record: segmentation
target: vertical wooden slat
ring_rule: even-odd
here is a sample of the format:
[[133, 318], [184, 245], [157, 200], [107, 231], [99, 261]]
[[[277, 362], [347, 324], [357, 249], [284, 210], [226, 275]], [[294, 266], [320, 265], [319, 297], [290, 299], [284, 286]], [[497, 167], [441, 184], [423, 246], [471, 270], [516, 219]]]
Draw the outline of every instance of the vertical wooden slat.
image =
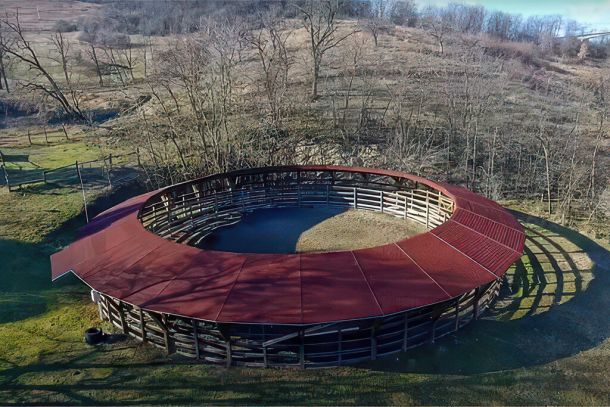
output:
[[305, 360], [304, 339], [304, 335], [303, 330], [299, 331], [299, 361], [300, 367], [304, 369], [305, 365]]
[[456, 300], [455, 311], [455, 324], [454, 329], [456, 332], [459, 328], [460, 314], [459, 316], [460, 306], [460, 300], [458, 299]]
[[478, 286], [475, 290], [474, 307], [474, 318], [475, 320], [479, 318], [479, 301], [480, 297], [479, 292], [479, 288]]
[[340, 328], [338, 331], [338, 365], [341, 366], [342, 364], [342, 342], [343, 340], [342, 331]]
[[376, 360], [377, 356], [377, 345], [376, 330], [376, 326], [374, 325], [371, 329], [371, 336], [370, 340], [371, 346], [371, 360]]
[[197, 325], [196, 321], [192, 319], [191, 321], [193, 330], [194, 340], [196, 356], [197, 359], [200, 359], [200, 351], [198, 338], [198, 334]]
[[232, 352], [230, 338], [226, 343], [226, 366], [229, 367], [231, 366], [232, 362]]
[[139, 312], [139, 318], [141, 331], [141, 337], [143, 342], [146, 342], [146, 335], [144, 319], [143, 310], [140, 308], [138, 308]]
[[263, 346], [263, 359], [264, 367], [267, 368], [268, 366], [268, 362], [267, 347], [265, 346]]
[[407, 350], [408, 346], [408, 313], [405, 313], [404, 318], [404, 326], [403, 339], [403, 343], [402, 350], [405, 351]]
[[120, 300], [119, 302], [118, 309], [121, 325], [122, 330], [124, 334], [128, 334], [128, 328], [125, 319], [125, 314], [124, 316], [125, 310], [124, 305]]

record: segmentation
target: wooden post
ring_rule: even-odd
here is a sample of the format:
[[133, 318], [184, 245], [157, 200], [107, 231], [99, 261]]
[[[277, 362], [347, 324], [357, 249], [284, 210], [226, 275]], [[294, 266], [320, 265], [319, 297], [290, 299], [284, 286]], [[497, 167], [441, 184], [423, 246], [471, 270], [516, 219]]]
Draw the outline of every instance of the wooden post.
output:
[[142, 331], [141, 338], [142, 338], [142, 342], [146, 342], [145, 321], [144, 323], [144, 321], [143, 310], [140, 308], [138, 308], [139, 312], [139, 315], [140, 327]]
[[459, 299], [456, 300], [455, 313], [455, 325], [454, 329], [456, 332], [459, 328], [459, 324], [460, 318], [459, 314], [460, 308], [460, 303]]
[[264, 367], [267, 368], [268, 366], [267, 346], [263, 346], [263, 359]]
[[3, 153], [0, 150], [0, 164], [2, 167], [5, 179], [6, 184], [10, 192], [10, 186], [8, 172], [7, 173], [5, 162]]
[[45, 171], [44, 169], [42, 173], [43, 181], [46, 185], [47, 182], [46, 177], [46, 169]]
[[374, 325], [371, 329], [371, 339], [370, 337], [371, 345], [371, 360], [376, 360], [377, 358], [377, 339], [375, 335], [376, 333], [376, 326]]
[[164, 340], [167, 354], [169, 355], [170, 353], [170, 339], [168, 330], [167, 325], [167, 320], [165, 315], [162, 316], [162, 317], [160, 326], [163, 331], [164, 335]]
[[108, 320], [112, 325], [112, 317], [111, 310], [109, 304], [108, 297], [104, 296], [105, 297], [102, 297], [104, 301], [108, 318]]
[[27, 135], [30, 147], [31, 145], [32, 147], [33, 142], [32, 144], [30, 129], [27, 130]]
[[342, 364], [342, 340], [343, 338], [341, 329], [339, 329], [338, 332], [338, 365], [341, 366]]
[[68, 134], [64, 123], [61, 124], [61, 125], [66, 138], [66, 140], [70, 140]]
[[405, 313], [404, 320], [404, 325], [403, 340], [403, 344], [402, 348], [403, 352], [406, 351], [407, 351], [408, 345], [408, 313]]
[[193, 318], [191, 321], [192, 323], [194, 339], [195, 348], [196, 356], [197, 359], [200, 359], [200, 351], [198, 337], [197, 324], [195, 320]]
[[474, 306], [473, 315], [473, 316], [475, 320], [479, 318], [479, 288], [478, 286], [475, 290]]
[[226, 343], [226, 356], [227, 354], [226, 362], [226, 367], [230, 367], [232, 363], [231, 343], [230, 340], [230, 339], [228, 339]]
[[47, 144], [49, 144], [48, 135], [46, 125], [43, 127], [45, 138], [46, 145]]
[[354, 209], [357, 209], [357, 187], [354, 187], [353, 196], [354, 205]]
[[382, 189], [380, 192], [380, 209], [381, 213], [384, 213], [384, 192]]
[[112, 189], [112, 185], [110, 171], [111, 169], [109, 165], [107, 168], [106, 165], [106, 158], [103, 158], [104, 166], [105, 167], [106, 167], [107, 177], [109, 185], [109, 188]]
[[124, 334], [128, 334], [128, 330], [126, 322], [124, 312], [125, 314], [125, 309], [123, 304], [120, 300], [119, 303], [118, 309], [120, 318], [121, 326], [122, 329]]
[[86, 195], [83, 182], [82, 175], [80, 170], [78, 161], [76, 161], [75, 164], [81, 187], [84, 204], [84, 213], [85, 211], [86, 222], [89, 223], [89, 219], [87, 206], [87, 202]]
[[104, 321], [105, 319], [102, 306], [101, 294], [100, 297], [97, 302], [98, 309], [99, 315], [101, 320]]
[[303, 330], [299, 331], [299, 364], [302, 369], [306, 368], [305, 367], [305, 360], [304, 339], [304, 335]]
[[429, 226], [429, 199], [430, 199], [428, 191], [424, 191], [426, 192], [426, 227], [428, 230]]

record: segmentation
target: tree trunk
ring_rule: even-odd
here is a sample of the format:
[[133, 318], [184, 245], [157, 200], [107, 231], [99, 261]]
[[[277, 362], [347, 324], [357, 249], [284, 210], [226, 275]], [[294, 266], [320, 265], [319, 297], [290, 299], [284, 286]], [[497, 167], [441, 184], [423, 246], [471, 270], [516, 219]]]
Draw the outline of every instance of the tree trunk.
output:
[[319, 62], [315, 61], [314, 64], [312, 80], [311, 97], [313, 100], [317, 99], [318, 95], [318, 83], [320, 66]]
[[552, 214], [551, 193], [550, 171], [549, 164], [548, 150], [545, 144], [543, 142], [542, 146], [544, 154], [545, 160], [545, 165], [547, 189], [547, 204], [548, 202], [547, 211], [550, 216]]
[[103, 79], [103, 78], [99, 64], [99, 62], [95, 48], [93, 45], [91, 45], [92, 55], [96, 67], [96, 71], [99, 79], [100, 86], [102, 87], [104, 86]]

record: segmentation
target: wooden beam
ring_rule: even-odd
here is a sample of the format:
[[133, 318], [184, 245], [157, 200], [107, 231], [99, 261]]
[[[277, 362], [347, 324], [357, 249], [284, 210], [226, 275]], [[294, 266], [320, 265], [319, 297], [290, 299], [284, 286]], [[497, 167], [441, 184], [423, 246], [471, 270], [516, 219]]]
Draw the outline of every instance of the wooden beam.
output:
[[377, 346], [376, 329], [376, 325], [372, 325], [374, 326], [371, 329], [371, 335], [370, 339], [371, 347], [371, 360], [376, 360], [377, 358]]
[[459, 328], [460, 314], [459, 316], [460, 306], [460, 300], [458, 299], [456, 300], [455, 311], [455, 324], [454, 329], [456, 332]]
[[230, 339], [226, 341], [226, 366], [229, 367], [232, 365], [232, 351]]
[[407, 350], [408, 346], [408, 313], [405, 312], [404, 319], [404, 323], [403, 340], [402, 351], [404, 352]]
[[304, 369], [305, 367], [305, 360], [304, 339], [304, 335], [303, 331], [299, 331], [299, 363], [301, 368]]
[[198, 336], [197, 324], [195, 320], [193, 319], [192, 318], [191, 322], [193, 330], [194, 340], [194, 341], [196, 356], [197, 359], [200, 359], [200, 349], [199, 345]]
[[119, 313], [122, 330], [124, 334], [128, 334], [128, 328], [125, 319], [125, 314], [124, 316], [125, 309], [124, 305], [121, 300], [120, 302], [119, 300], [119, 307], [118, 311]]
[[338, 365], [341, 366], [342, 364], [342, 344], [343, 338], [342, 331], [340, 328], [338, 331]]
[[142, 309], [138, 307], [139, 313], [139, 317], [141, 332], [141, 338], [143, 342], [146, 342], [146, 335], [144, 318]]
[[475, 321], [476, 320], [479, 318], [479, 303], [480, 297], [479, 292], [479, 288], [478, 286], [475, 290], [474, 307], [473, 313]]

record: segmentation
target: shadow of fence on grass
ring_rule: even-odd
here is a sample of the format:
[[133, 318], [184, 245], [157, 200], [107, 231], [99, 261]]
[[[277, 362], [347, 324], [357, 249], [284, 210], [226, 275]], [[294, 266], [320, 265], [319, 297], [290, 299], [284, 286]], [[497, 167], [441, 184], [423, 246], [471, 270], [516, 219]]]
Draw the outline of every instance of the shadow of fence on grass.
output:
[[524, 255], [506, 274], [505, 283], [497, 301], [481, 320], [474, 322], [451, 336], [432, 344], [401, 354], [397, 357], [366, 364], [365, 367], [375, 370], [427, 373], [461, 374], [490, 372], [544, 364], [595, 347], [610, 337], [610, 297], [607, 292], [610, 285], [610, 252], [585, 236], [569, 229], [533, 216], [518, 214], [526, 229], [527, 236]]

